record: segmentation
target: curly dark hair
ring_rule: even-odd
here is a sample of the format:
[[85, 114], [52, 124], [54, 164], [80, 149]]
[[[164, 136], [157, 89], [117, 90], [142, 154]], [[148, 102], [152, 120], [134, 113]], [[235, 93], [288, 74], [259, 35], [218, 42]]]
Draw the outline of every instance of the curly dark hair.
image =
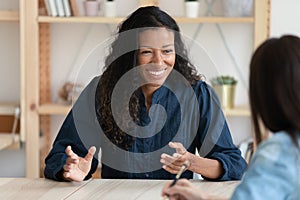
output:
[[[112, 99], [111, 98], [115, 86], [122, 76], [130, 70], [137, 66], [137, 58], [136, 58], [138, 47], [138, 35], [142, 28], [166, 28], [174, 33], [174, 37], [175, 51], [176, 55], [174, 69], [183, 75], [188, 82], [192, 85], [202, 78], [197, 73], [196, 68], [191, 64], [187, 56], [187, 51], [181, 37], [179, 28], [175, 20], [165, 12], [154, 6], [148, 6], [146, 7], [140, 7], [134, 12], [122, 23], [120, 25], [115, 39], [111, 46], [110, 52], [105, 61], [104, 71], [99, 81], [96, 96], [96, 109], [99, 122], [104, 134], [116, 145], [126, 150], [130, 148], [134, 140], [134, 137], [130, 136], [118, 127], [112, 114], [111, 103]], [[132, 119], [130, 119], [121, 113], [117, 116], [123, 124], [129, 128], [132, 121], [138, 124], [139, 120], [138, 114], [140, 102], [136, 92], [132, 94], [126, 94], [126, 90], [121, 96], [122, 96], [131, 95], [129, 103], [128, 111]], [[120, 98], [120, 104], [125, 104]], [[135, 77], [132, 77], [133, 84]]]

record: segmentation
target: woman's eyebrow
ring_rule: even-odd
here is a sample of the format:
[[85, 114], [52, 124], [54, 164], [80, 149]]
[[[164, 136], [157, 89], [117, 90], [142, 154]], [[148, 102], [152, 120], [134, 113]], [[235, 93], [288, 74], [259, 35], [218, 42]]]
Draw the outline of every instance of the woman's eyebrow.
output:
[[[145, 45], [140, 45], [139, 48], [153, 48], [153, 46]], [[174, 44], [166, 44], [168, 45], [164, 45], [160, 48], [168, 48], [166, 47], [174, 46]]]

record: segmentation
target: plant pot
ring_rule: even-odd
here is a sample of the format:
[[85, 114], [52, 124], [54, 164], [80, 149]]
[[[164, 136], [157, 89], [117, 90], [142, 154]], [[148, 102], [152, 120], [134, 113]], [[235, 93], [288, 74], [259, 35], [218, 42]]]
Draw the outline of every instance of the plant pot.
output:
[[84, 6], [85, 14], [87, 16], [97, 16], [99, 11], [99, 2], [97, 1], [85, 1], [83, 2]]
[[116, 2], [114, 1], [106, 1], [105, 4], [105, 11], [104, 13], [105, 17], [115, 17], [116, 15]]
[[213, 87], [215, 91], [219, 98], [221, 105], [222, 108], [225, 109], [229, 109], [234, 107], [235, 90], [236, 86], [237, 85], [213, 85]]
[[199, 2], [197, 1], [189, 1], [185, 2], [185, 13], [186, 17], [192, 18], [196, 18], [198, 17], [199, 9]]
[[223, 4], [224, 16], [233, 17], [239, 17], [252, 16], [253, 14], [253, 0], [223, 0], [222, 3]]

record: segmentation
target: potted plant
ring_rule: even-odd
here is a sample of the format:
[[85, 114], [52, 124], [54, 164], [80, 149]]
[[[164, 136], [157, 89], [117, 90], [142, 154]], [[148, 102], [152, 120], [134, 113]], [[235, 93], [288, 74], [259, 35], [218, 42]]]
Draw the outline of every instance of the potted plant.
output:
[[198, 16], [199, 10], [199, 1], [197, 0], [185, 0], [185, 11], [186, 17], [195, 18], [199, 17]]
[[220, 100], [220, 101], [222, 108], [229, 108], [229, 109], [234, 107], [235, 88], [236, 88], [237, 81], [234, 77], [230, 76], [218, 76], [212, 79], [211, 78], [211, 83], [214, 89]]
[[105, 17], [115, 17], [116, 15], [116, 2], [113, 0], [106, 0], [105, 3], [105, 13], [104, 11]]
[[96, 0], [86, 0], [82, 3], [84, 4], [85, 14], [87, 16], [97, 16], [99, 11], [99, 2]]

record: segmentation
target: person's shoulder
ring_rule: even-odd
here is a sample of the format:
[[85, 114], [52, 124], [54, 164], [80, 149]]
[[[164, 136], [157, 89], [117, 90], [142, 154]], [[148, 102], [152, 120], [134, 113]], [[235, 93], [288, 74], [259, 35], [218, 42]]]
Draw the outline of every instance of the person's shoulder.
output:
[[202, 80], [198, 80], [197, 82], [192, 85], [193, 88], [196, 94], [201, 95], [205, 95], [205, 94], [210, 96], [213, 90], [212, 88], [206, 81]]
[[286, 132], [282, 131], [280, 132], [278, 132], [271, 135], [270, 136], [266, 141], [262, 142], [259, 148], [275, 147], [280, 148], [278, 147], [282, 148], [289, 147], [285, 149], [290, 149], [291, 145], [294, 145], [296, 147], [293, 142], [292, 139]]
[[200, 80], [196, 81], [193, 85], [192, 83], [192, 87], [196, 90], [201, 90], [199, 89], [204, 90], [205, 90], [209, 88], [210, 88], [209, 84], [208, 84], [203, 80]]
[[298, 149], [293, 142], [290, 136], [285, 132], [278, 132], [272, 135], [265, 141], [261, 143], [258, 147], [257, 151], [257, 155], [262, 156], [270, 160], [278, 161], [279, 156], [280, 157], [285, 160], [288, 159], [293, 159], [291, 155], [297, 155], [299, 151]]

